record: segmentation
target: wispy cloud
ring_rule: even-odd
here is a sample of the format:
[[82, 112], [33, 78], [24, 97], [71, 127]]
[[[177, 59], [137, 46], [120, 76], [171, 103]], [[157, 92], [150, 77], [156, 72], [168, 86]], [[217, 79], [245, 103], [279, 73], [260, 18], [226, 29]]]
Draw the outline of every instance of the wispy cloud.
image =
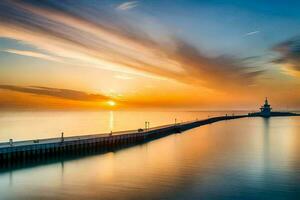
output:
[[2, 51], [5, 52], [19, 55], [31, 57], [42, 59], [53, 61], [61, 62], [62, 61], [58, 58], [45, 54], [37, 52], [21, 50], [11, 49], [7, 49]]
[[128, 1], [130, 2], [125, 2], [117, 6], [117, 9], [120, 10], [129, 10], [138, 6], [138, 1]]
[[36, 86], [25, 87], [12, 85], [0, 85], [0, 89], [8, 90], [17, 92], [26, 93], [37, 95], [49, 96], [64, 99], [80, 101], [104, 101], [110, 99], [107, 96], [98, 94], [90, 94], [85, 92], [74, 90], [57, 88], [53, 88]]
[[244, 34], [245, 37], [257, 34], [261, 33], [260, 32], [259, 30], [254, 30], [256, 31], [247, 32], [249, 33]]
[[277, 52], [280, 54], [279, 58], [274, 59], [273, 62], [282, 65], [284, 69], [284, 72], [290, 74], [288, 75], [296, 76], [300, 77], [300, 36], [298, 36], [285, 41], [278, 44], [273, 47], [272, 50]]
[[[83, 66], [96, 67], [107, 70], [115, 71], [127, 74], [132, 74], [163, 79], [171, 79], [182, 83], [202, 86], [214, 89], [222, 89], [252, 85], [252, 83], [263, 71], [259, 69], [247, 67], [241, 60], [226, 56], [220, 57], [207, 57], [198, 49], [193, 45], [172, 34], [166, 35], [162, 38], [168, 38], [170, 45], [166, 45], [157, 37], [154, 38], [151, 34], [135, 23], [124, 20], [118, 14], [102, 12], [88, 8], [88, 12], [84, 10], [73, 7], [67, 6], [62, 2], [56, 4], [40, 1], [34, 3], [22, 1], [4, 1], [0, 3], [0, 37], [12, 38], [32, 45], [54, 57], [34, 52], [10, 50], [11, 54], [12, 53], [46, 59], [52, 59], [59, 58], [66, 62], [75, 62]], [[120, 8], [127, 9], [137, 5], [137, 2], [128, 2]]]

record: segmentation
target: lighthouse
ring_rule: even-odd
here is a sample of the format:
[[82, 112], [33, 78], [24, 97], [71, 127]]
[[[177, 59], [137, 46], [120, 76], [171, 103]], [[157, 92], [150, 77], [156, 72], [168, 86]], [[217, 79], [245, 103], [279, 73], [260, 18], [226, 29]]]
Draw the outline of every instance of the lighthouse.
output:
[[262, 105], [260, 109], [261, 111], [261, 115], [264, 117], [270, 117], [271, 115], [271, 111], [272, 109], [268, 102], [268, 100], [266, 97], [265, 102], [263, 106]]
[[288, 112], [284, 112], [272, 111], [271, 105], [268, 103], [268, 99], [266, 97], [264, 105], [263, 104], [260, 108], [260, 112], [258, 112], [248, 113], [248, 116], [253, 117], [262, 117], [266, 118], [280, 116], [300, 116], [300, 113]]

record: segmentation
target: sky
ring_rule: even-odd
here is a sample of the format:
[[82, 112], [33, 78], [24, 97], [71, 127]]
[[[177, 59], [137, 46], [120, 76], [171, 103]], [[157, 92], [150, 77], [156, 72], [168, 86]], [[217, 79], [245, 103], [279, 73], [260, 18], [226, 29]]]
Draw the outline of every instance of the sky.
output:
[[43, 0], [25, 0], [21, 1], [3, 0], [0, 3], [0, 110], [13, 110], [34, 109], [38, 110], [59, 109], [174, 109], [195, 110], [257, 109], [267, 96], [271, 104], [278, 109], [300, 109], [300, 1], [261, 0], [257, 1], [223, 0], [141, 0], [133, 1], [111, 0]]

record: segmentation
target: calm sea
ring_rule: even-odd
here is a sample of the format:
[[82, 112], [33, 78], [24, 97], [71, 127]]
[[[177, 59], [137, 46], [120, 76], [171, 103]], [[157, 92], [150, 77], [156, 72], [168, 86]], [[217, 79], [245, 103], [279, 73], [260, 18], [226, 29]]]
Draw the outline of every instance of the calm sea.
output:
[[208, 117], [224, 115], [241, 114], [247, 112], [236, 112], [232, 111], [216, 112], [165, 112], [137, 111], [133, 112], [123, 111], [108, 111], [106, 112], [0, 112], [0, 142], [7, 142], [10, 138], [15, 141], [19, 140], [38, 139], [56, 137], [60, 137], [63, 131], [65, 136], [82, 135], [104, 133], [115, 131], [132, 130], [145, 127], [145, 121], [150, 122], [150, 127], [151, 127], [175, 123], [187, 121], [198, 119], [203, 119]]
[[[112, 152], [48, 164], [0, 172], [0, 199], [9, 200], [66, 199], [70, 200], [95, 199], [182, 199], [227, 200], [269, 199], [273, 200], [282, 199], [300, 199], [300, 117], [279, 117], [270, 119], [254, 118], [246, 118], [221, 122], [193, 129], [180, 134], [175, 134], [143, 144]], [[1, 140], [42, 138], [56, 136], [62, 131], [70, 135], [104, 132], [111, 130], [135, 129], [144, 125], [144, 121], [150, 121], [150, 126], [173, 123], [175, 118], [179, 121], [191, 120], [225, 113], [169, 112], [102, 112], [98, 113], [62, 112], [44, 112], [32, 113], [24, 112], [22, 113], [2, 113], [0, 117], [0, 134]]]

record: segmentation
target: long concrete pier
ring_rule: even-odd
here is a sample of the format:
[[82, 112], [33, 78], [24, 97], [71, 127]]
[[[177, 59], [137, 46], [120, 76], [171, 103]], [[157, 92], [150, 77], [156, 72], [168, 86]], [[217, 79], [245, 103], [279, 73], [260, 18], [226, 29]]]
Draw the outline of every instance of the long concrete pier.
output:
[[30, 160], [37, 160], [41, 159], [43, 160], [63, 155], [67, 155], [78, 154], [84, 152], [94, 152], [107, 151], [124, 147], [124, 146], [133, 145], [146, 142], [151, 140], [187, 130], [197, 127], [221, 121], [226, 120], [230, 120], [239, 118], [248, 117], [248, 115], [238, 115], [236, 116], [228, 116], [212, 117], [207, 119], [167, 125], [146, 129], [142, 129], [110, 133], [89, 135], [70, 137], [63, 137], [46, 139], [12, 142], [0, 143], [0, 164], [4, 165], [9, 164], [21, 163]]

